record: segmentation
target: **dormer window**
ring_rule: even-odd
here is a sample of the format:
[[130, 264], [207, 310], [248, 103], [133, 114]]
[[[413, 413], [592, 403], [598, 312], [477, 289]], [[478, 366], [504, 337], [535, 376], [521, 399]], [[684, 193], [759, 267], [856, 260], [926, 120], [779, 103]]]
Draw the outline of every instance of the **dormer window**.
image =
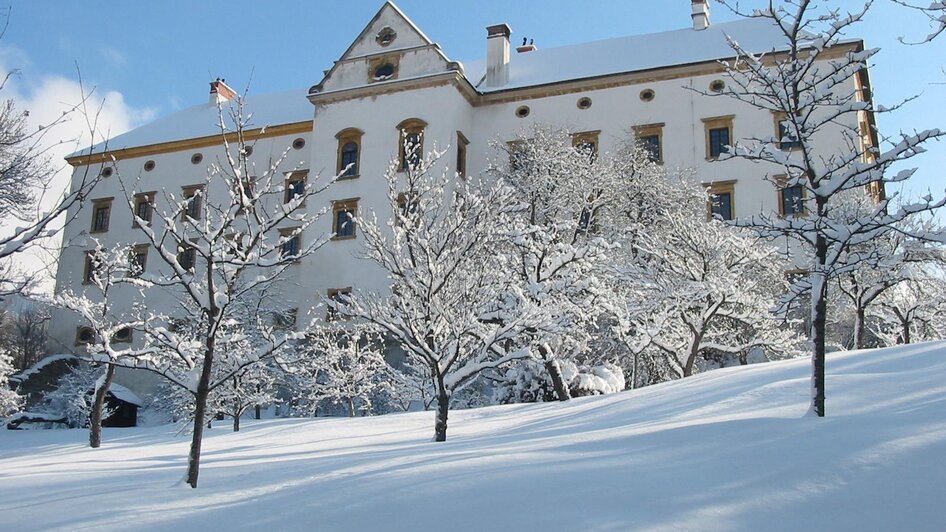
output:
[[373, 75], [376, 80], [383, 80], [392, 78], [395, 72], [395, 68], [393, 64], [389, 63], [385, 63], [378, 66], [375, 70]]
[[399, 56], [395, 55], [387, 55], [389, 56], [376, 57], [369, 60], [368, 67], [368, 82], [374, 82], [385, 81], [397, 78], [398, 72], [398, 62]]

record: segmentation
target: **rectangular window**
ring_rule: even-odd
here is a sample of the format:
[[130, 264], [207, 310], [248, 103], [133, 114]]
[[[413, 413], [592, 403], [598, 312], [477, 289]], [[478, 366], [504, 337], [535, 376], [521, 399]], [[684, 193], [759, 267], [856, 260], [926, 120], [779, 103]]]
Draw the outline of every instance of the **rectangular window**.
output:
[[185, 205], [182, 214], [182, 219], [190, 218], [194, 220], [200, 220], [202, 213], [202, 201], [204, 194], [204, 189], [203, 185], [193, 185], [182, 188], [182, 197], [185, 201]]
[[358, 198], [333, 201], [333, 240], [350, 239], [356, 237], [356, 224], [354, 218], [357, 212], [357, 208]]
[[509, 168], [511, 172], [520, 172], [526, 170], [529, 165], [529, 155], [527, 151], [526, 141], [520, 140], [507, 142], [507, 150], [509, 154]]
[[735, 216], [734, 205], [734, 190], [735, 180], [717, 182], [706, 185], [709, 196], [707, 208], [709, 218], [713, 217], [725, 220], [733, 220]]
[[327, 296], [331, 303], [327, 305], [328, 312], [326, 317], [327, 321], [334, 321], [345, 318], [343, 317], [338, 310], [338, 306], [346, 305], [348, 296], [350, 296], [352, 289], [350, 286], [345, 288], [336, 288], [328, 289]]
[[196, 249], [189, 245], [183, 246], [179, 249], [177, 260], [178, 264], [185, 270], [194, 270], [196, 263]]
[[786, 113], [775, 113], [775, 123], [777, 144], [780, 150], [787, 150], [798, 149], [802, 147], [801, 141], [793, 120], [789, 119]]
[[93, 210], [93, 217], [90, 232], [93, 233], [100, 233], [108, 231], [109, 227], [112, 198], [103, 198], [103, 199], [92, 200]]
[[304, 196], [306, 189], [308, 170], [300, 170], [287, 173], [287, 176], [285, 184], [285, 195], [284, 202], [288, 203], [297, 197]]
[[663, 123], [645, 124], [633, 127], [638, 145], [646, 151], [650, 160], [659, 164], [663, 164], [662, 141], [662, 130], [665, 124]]
[[139, 193], [134, 196], [134, 213], [136, 218], [133, 221], [133, 227], [138, 227], [138, 219], [144, 220], [148, 226], [150, 225], [153, 215], [153, 211], [155, 192], [149, 192], [147, 193]]
[[707, 160], [716, 160], [727, 151], [726, 146], [732, 145], [733, 133], [733, 121], [734, 115], [708, 118], [702, 119], [705, 129], [706, 151], [706, 156]]
[[280, 253], [282, 258], [291, 258], [298, 257], [301, 249], [301, 235], [298, 228], [280, 229], [280, 236], [283, 238], [289, 238], [282, 243]]
[[85, 251], [83, 277], [83, 284], [92, 284], [95, 279], [95, 262], [94, 257], [95, 251], [91, 250]]
[[469, 142], [461, 132], [457, 131], [457, 149], [456, 172], [460, 177], [467, 177], [467, 170], [466, 166], [467, 162], [467, 147]]
[[589, 131], [587, 132], [576, 133], [572, 135], [572, 145], [578, 150], [588, 155], [591, 160], [597, 157], [599, 141], [598, 139], [600, 131]]
[[140, 245], [135, 245], [133, 249], [132, 248], [131, 262], [132, 271], [130, 272], [132, 276], [138, 276], [146, 271], [147, 259], [149, 248], [149, 244], [142, 244]]

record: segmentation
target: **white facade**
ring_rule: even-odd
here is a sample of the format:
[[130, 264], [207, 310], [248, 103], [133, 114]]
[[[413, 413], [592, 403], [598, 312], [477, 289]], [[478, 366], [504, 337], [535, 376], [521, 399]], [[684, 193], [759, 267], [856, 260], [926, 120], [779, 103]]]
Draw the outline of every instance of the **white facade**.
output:
[[[724, 35], [735, 35], [744, 46], [770, 52], [785, 47], [777, 30], [750, 19], [701, 29], [707, 19], [694, 11], [693, 27], [666, 33], [628, 37], [555, 49], [508, 53], [509, 27], [502, 25], [489, 27], [487, 60], [464, 66], [451, 60], [393, 5], [387, 2], [319, 84], [309, 90], [249, 98], [248, 105], [257, 127], [267, 125], [251, 156], [259, 165], [288, 149], [284, 169], [310, 169], [310, 180], [336, 174], [343, 144], [353, 140], [358, 146], [357, 177], [339, 180], [307, 210], [331, 209], [331, 200], [356, 200], [360, 212], [375, 210], [380, 218], [389, 215], [384, 171], [398, 152], [404, 121], [422, 128], [424, 150], [450, 147], [441, 162], [453, 170], [461, 137], [467, 140], [467, 173], [475, 176], [502, 155], [490, 143], [512, 141], [538, 124], [564, 127], [574, 133], [591, 133], [603, 154], [634, 138], [636, 126], [649, 126], [646, 134], [660, 134], [663, 164], [670, 168], [691, 168], [700, 182], [730, 190], [734, 216], [779, 209], [779, 193], [765, 175], [776, 171], [744, 160], [715, 161], [707, 156], [707, 128], [730, 123], [732, 140], [776, 136], [777, 118], [729, 98], [708, 96], [712, 82], [725, 81], [719, 61], [732, 56]], [[185, 186], [201, 182], [208, 162], [223, 154], [214, 105], [197, 106], [131, 132], [70, 158], [77, 174], [100, 171], [102, 159], [95, 156], [107, 150], [115, 157], [117, 173], [134, 192], [157, 192], [157, 210], [162, 208], [162, 191], [178, 195]], [[356, 232], [355, 238], [331, 241], [311, 258], [293, 267], [293, 289], [287, 294], [303, 313], [334, 288], [385, 289], [385, 279], [370, 263], [358, 258], [361, 242]], [[93, 199], [114, 197], [108, 231], [90, 235], [94, 203], [87, 203], [66, 229], [56, 289], [81, 291], [85, 251], [93, 246], [92, 236], [107, 246], [145, 241], [135, 227], [117, 178], [105, 178], [93, 193]], [[57, 313], [50, 328], [52, 351], [76, 351], [77, 319], [66, 313]], [[314, 233], [332, 234], [332, 216], [324, 216]], [[201, 165], [190, 162], [196, 152], [204, 156]], [[824, 149], [838, 149], [840, 134], [834, 146], [827, 140]], [[167, 305], [169, 301], [149, 301], [149, 305]], [[155, 164], [150, 172], [143, 169], [149, 160]], [[135, 387], [127, 374], [119, 379]], [[844, 44], [860, 48], [860, 40]]]

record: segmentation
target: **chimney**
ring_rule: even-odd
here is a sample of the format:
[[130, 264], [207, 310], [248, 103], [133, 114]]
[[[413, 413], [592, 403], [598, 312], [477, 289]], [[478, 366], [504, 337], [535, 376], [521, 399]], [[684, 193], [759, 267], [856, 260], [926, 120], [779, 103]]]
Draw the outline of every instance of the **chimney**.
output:
[[703, 30], [710, 26], [709, 7], [707, 0], [691, 0], [692, 18], [694, 30]]
[[534, 40], [529, 40], [524, 37], [522, 45], [516, 48], [517, 53], [525, 53], [537, 50], [537, 48], [534, 44]]
[[486, 28], [488, 33], [487, 40], [487, 65], [486, 86], [501, 86], [507, 83], [509, 75], [510, 47], [509, 39], [511, 32], [510, 27], [506, 24], [498, 24]]
[[235, 91], [227, 85], [223, 79], [218, 78], [214, 81], [210, 82], [210, 91], [209, 104], [215, 106], [234, 99], [237, 95]]

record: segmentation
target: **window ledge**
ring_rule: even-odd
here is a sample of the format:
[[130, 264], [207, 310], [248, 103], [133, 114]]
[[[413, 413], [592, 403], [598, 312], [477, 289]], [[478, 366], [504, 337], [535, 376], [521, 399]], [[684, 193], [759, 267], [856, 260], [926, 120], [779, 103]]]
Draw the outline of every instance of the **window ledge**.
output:
[[350, 240], [356, 239], [356, 235], [347, 235], [345, 236], [334, 236], [330, 239], [333, 241]]

